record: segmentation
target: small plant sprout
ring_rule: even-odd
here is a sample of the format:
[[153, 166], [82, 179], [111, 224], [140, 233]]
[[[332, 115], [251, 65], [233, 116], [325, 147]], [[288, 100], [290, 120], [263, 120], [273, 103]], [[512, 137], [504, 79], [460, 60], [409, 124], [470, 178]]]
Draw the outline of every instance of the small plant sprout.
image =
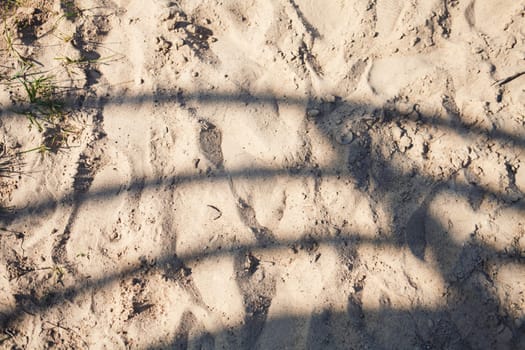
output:
[[68, 20], [73, 21], [77, 19], [78, 17], [82, 15], [82, 10], [77, 6], [73, 0], [60, 0], [60, 5], [64, 13], [64, 17]]
[[23, 99], [26, 104], [24, 108], [17, 113], [25, 116], [29, 122], [29, 129], [35, 129], [42, 134], [43, 138], [42, 144], [38, 146], [20, 153], [26, 153], [36, 151], [43, 154], [50, 152], [57, 153], [60, 149], [69, 148], [68, 141], [72, 135], [78, 135], [79, 132], [67, 119], [71, 112], [66, 110], [66, 104], [61, 100], [54, 76], [41, 74], [31, 75], [26, 71], [22, 74], [19, 74], [16, 78], [23, 89], [24, 95]]
[[4, 21], [3, 37], [6, 44], [6, 49], [9, 55], [14, 57], [19, 60], [26, 63], [27, 59], [16, 49], [15, 45], [16, 47], [15, 41], [12, 34], [8, 28], [7, 27], [7, 23]]
[[0, 178], [4, 178], [9, 177], [16, 173], [18, 173], [15, 169], [16, 158], [16, 154], [15, 154], [9, 150], [5, 143], [0, 143]]

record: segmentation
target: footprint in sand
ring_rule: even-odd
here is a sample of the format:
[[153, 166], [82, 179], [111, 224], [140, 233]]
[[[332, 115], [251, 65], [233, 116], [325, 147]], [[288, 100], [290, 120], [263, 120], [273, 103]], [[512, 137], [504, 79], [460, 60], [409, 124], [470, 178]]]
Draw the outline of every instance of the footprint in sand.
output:
[[[75, 181], [75, 189], [82, 191], [77, 201], [78, 208], [72, 215], [67, 229], [70, 235], [67, 249], [70, 257], [74, 258], [80, 254], [85, 255], [91, 252], [92, 257], [102, 253], [107, 254], [129, 229], [125, 227], [126, 219], [122, 217], [122, 213], [131, 210], [125, 208], [134, 205], [130, 201], [132, 178], [132, 171], [130, 163], [126, 156], [114, 148], [107, 148], [104, 159], [96, 168], [83, 167]], [[97, 231], [93, 231], [93, 223], [97, 223]], [[86, 272], [90, 269], [86, 267]]]
[[221, 146], [222, 142], [222, 134], [220, 130], [213, 124], [206, 121], [200, 120], [201, 128], [199, 135], [199, 143], [201, 151], [204, 155], [208, 161], [209, 161], [213, 164], [215, 168], [222, 169], [224, 159]]

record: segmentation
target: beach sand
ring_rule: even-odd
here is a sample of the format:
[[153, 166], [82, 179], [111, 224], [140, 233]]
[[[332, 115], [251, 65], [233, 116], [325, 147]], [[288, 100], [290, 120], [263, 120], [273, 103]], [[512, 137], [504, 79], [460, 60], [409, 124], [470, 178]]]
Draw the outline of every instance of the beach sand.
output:
[[[129, 0], [21, 1], [2, 11], [0, 126], [2, 136], [0, 241], [0, 348], [15, 349], [525, 349], [525, 74], [525, 9], [525, 2], [513, 0], [329, 0], [215, 0], [145, 1]], [[27, 96], [39, 77], [52, 93], [46, 100], [60, 100], [58, 119], [45, 120], [49, 106]], [[28, 110], [43, 118], [31, 123]]]

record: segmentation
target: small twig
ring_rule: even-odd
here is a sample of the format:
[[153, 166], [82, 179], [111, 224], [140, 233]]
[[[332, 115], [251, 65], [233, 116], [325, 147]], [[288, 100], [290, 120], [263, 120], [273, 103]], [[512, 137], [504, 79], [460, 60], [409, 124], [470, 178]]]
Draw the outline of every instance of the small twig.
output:
[[70, 328], [59, 325], [61, 324], [51, 322], [46, 320], [45, 323], [47, 323], [55, 327], [57, 327], [69, 332], [72, 331]]
[[508, 77], [497, 81], [492, 84], [492, 86], [496, 85], [501, 86], [506, 84], [518, 78], [523, 75], [525, 75], [525, 71], [523, 71], [518, 73], [517, 73]]
[[212, 219], [215, 220], [216, 220], [220, 218], [221, 216], [222, 218], [222, 211], [216, 207], [212, 205], [206, 205], [209, 207], [217, 211], [219, 215]]

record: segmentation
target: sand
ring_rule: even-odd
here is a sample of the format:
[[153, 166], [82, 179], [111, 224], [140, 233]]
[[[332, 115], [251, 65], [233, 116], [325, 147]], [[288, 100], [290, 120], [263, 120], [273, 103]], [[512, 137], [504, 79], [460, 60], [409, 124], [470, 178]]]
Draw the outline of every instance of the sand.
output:
[[[525, 349], [525, 1], [391, 0], [145, 1], [129, 0], [21, 1], [2, 12], [0, 120], [2, 150], [0, 165], [0, 348], [14, 349]], [[58, 108], [62, 118], [42, 122], [42, 130], [23, 113], [49, 108], [29, 99], [22, 82], [34, 82], [37, 77], [49, 77], [51, 97], [65, 103]]]

